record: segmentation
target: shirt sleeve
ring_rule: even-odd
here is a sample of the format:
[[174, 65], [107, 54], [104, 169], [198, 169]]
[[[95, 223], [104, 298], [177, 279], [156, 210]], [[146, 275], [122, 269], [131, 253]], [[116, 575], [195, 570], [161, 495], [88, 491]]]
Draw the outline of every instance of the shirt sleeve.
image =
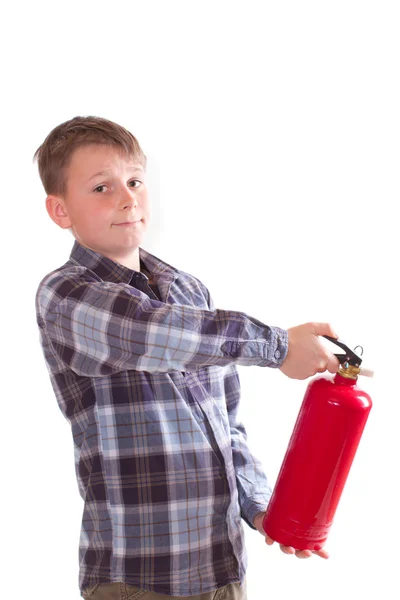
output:
[[66, 274], [57, 272], [41, 282], [36, 295], [36, 308], [38, 324], [59, 359], [77, 374], [92, 377], [99, 377], [130, 369], [150, 372], [191, 371], [204, 366], [217, 365], [225, 366], [231, 363], [272, 367], [279, 367], [285, 358], [287, 350], [287, 332], [277, 327], [268, 326], [242, 312], [227, 310], [206, 310], [186, 305], [168, 304], [150, 298], [143, 292], [127, 284], [100, 281], [92, 271], [77, 267]]
[[251, 528], [255, 529], [253, 522], [257, 513], [265, 511], [269, 502], [272, 493], [272, 489], [262, 467], [261, 463], [252, 453], [248, 445], [245, 427], [238, 417], [238, 412], [240, 397], [240, 384], [238, 371], [236, 365], [231, 365], [226, 371], [224, 380], [225, 394], [231, 438], [232, 457], [236, 478], [241, 516]]

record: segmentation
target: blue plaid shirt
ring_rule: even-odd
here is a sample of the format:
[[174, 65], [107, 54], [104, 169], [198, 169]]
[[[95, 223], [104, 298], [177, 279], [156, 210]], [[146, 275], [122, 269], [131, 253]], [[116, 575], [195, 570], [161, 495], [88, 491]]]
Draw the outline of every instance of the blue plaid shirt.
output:
[[[159, 593], [177, 596], [198, 595], [237, 581], [243, 582], [247, 561], [241, 517], [251, 526], [255, 515], [265, 509], [272, 492], [260, 464], [247, 447], [245, 428], [238, 419], [240, 384], [236, 365], [280, 366], [287, 354], [287, 331], [264, 324], [241, 312], [215, 309], [206, 287], [196, 278], [173, 267], [140, 248], [140, 272], [128, 268], [75, 242], [68, 262], [41, 279], [36, 296], [36, 312], [43, 352], [59, 407], [72, 428], [78, 488], [84, 504], [79, 550], [79, 590], [101, 583], [122, 582]], [[156, 285], [152, 289], [146, 271]]]

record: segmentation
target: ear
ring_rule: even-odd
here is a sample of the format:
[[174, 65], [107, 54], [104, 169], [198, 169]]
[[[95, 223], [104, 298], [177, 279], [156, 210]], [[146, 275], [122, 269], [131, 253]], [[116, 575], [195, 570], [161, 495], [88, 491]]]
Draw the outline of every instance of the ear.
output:
[[63, 229], [71, 228], [72, 223], [68, 215], [67, 209], [64, 201], [62, 197], [53, 195], [48, 195], [46, 198], [46, 208], [49, 215], [52, 220]]

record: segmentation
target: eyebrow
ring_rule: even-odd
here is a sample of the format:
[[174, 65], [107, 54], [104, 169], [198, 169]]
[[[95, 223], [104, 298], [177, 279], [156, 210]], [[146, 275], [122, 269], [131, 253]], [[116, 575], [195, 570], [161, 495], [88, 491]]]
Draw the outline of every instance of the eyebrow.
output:
[[[109, 170], [103, 170], [91, 176], [87, 181], [88, 182], [97, 177], [101, 175], [105, 175], [109, 173]], [[143, 171], [143, 168], [141, 167], [133, 167], [132, 170], [132, 172], [136, 172]]]

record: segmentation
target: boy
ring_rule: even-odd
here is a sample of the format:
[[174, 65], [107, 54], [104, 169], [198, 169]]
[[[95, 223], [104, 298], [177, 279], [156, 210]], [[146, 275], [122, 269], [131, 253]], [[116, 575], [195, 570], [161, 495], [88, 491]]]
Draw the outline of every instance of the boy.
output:
[[[150, 217], [145, 177], [146, 159], [134, 135], [115, 123], [96, 117], [76, 117], [53, 129], [35, 154], [46, 195], [46, 208], [54, 223], [70, 230], [75, 239], [69, 261], [43, 278], [36, 293], [37, 318], [43, 352], [59, 407], [72, 427], [77, 480], [84, 507], [79, 547], [81, 596], [95, 600], [132, 599], [144, 596], [148, 600], [185, 596], [201, 600], [245, 598], [246, 553], [241, 518], [264, 535], [261, 524], [271, 491], [261, 465], [248, 448], [245, 429], [237, 418], [240, 387], [236, 364], [276, 367], [289, 377], [302, 379], [323, 371], [337, 372], [338, 360], [321, 344], [318, 335], [337, 336], [328, 324], [307, 323], [287, 330], [268, 326], [241, 312], [215, 309], [206, 287], [198, 279], [175, 268], [139, 247]], [[282, 551], [302, 557], [311, 556], [311, 552], [282, 547]], [[328, 558], [323, 549], [317, 555]]]

